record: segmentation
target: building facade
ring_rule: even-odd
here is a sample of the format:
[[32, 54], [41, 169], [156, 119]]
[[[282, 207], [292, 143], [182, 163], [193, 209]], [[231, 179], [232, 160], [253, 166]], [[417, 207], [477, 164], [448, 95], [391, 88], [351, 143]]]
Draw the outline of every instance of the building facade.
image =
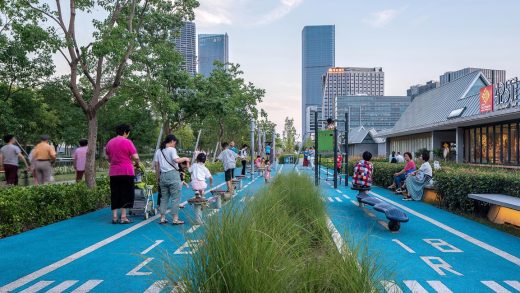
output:
[[306, 110], [308, 106], [322, 106], [322, 77], [330, 67], [335, 65], [335, 25], [323, 25], [321, 26], [305, 26], [302, 31], [302, 127], [301, 129], [303, 134], [307, 128]]
[[224, 64], [229, 63], [229, 38], [227, 34], [198, 34], [198, 55], [199, 60], [198, 69], [198, 73], [199, 73], [207, 77], [210, 75], [214, 68], [214, 62], [218, 61]]
[[308, 106], [306, 109], [305, 119], [309, 122], [306, 124], [306, 128], [304, 133], [304, 136], [309, 137], [314, 137], [315, 129], [316, 125], [315, 124], [315, 115], [319, 116], [318, 117], [318, 124], [319, 129], [323, 128], [323, 123], [324, 125], [322, 114], [322, 110], [321, 106]]
[[502, 83], [506, 81], [506, 71], [504, 70], [487, 69], [477, 68], [465, 68], [460, 70], [449, 72], [447, 72], [440, 76], [440, 84], [441, 86], [465, 76], [476, 71], [481, 71], [487, 79], [491, 84], [495, 84]]
[[180, 30], [179, 35], [174, 39], [175, 45], [183, 57], [184, 61], [182, 67], [183, 69], [193, 76], [197, 73], [196, 38], [196, 26], [194, 22], [184, 22], [184, 24]]
[[407, 91], [407, 96], [411, 97], [412, 100], [417, 96], [422, 94], [428, 91], [436, 88], [440, 86], [440, 82], [431, 80], [433, 81], [429, 81], [424, 84], [414, 85], [410, 87]]
[[411, 103], [411, 98], [407, 96], [340, 96], [335, 99], [334, 119], [337, 119], [338, 129], [344, 129], [345, 113], [349, 112], [349, 128], [364, 127], [368, 129], [374, 129], [377, 131], [393, 128], [396, 123]]
[[335, 105], [335, 98], [339, 96], [384, 96], [384, 73], [381, 67], [370, 68], [350, 67], [334, 67], [327, 70], [327, 72], [323, 77], [323, 99], [322, 101], [323, 117], [330, 118], [337, 117], [334, 115]]
[[497, 85], [492, 85], [482, 72], [477, 71], [416, 97], [412, 103], [392, 129], [378, 134], [382, 137], [386, 137], [388, 150], [404, 152], [409, 151], [413, 153], [418, 150], [424, 148], [431, 151], [448, 148], [454, 160], [461, 163], [515, 166], [520, 168], [520, 82], [516, 78]]

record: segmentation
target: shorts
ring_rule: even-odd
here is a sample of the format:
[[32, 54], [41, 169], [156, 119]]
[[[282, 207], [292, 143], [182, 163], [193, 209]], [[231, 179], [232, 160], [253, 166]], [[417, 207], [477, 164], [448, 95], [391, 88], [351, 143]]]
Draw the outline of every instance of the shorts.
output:
[[207, 187], [207, 183], [204, 181], [194, 180], [190, 182], [193, 190], [197, 191], [201, 190], [205, 190]]
[[226, 181], [231, 181], [233, 177], [234, 169], [234, 168], [230, 169], [229, 169], [225, 171], [225, 181], [228, 182]]

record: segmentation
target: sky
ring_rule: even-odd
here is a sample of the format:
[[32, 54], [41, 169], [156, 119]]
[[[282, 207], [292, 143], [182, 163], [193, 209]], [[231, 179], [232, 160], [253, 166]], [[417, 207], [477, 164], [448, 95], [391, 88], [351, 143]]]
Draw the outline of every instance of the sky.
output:
[[412, 85], [438, 79], [445, 72], [470, 67], [502, 69], [507, 71], [507, 78], [520, 77], [520, 58], [517, 52], [520, 45], [518, 30], [520, 26], [520, 1], [512, 0], [341, 0], [199, 0], [200, 6], [196, 11], [197, 33], [229, 33], [230, 62], [241, 64], [245, 79], [266, 90], [266, 94], [260, 106], [268, 112], [271, 121], [277, 123], [277, 131], [282, 133], [285, 117], [293, 118], [296, 129], [300, 132], [301, 116], [301, 31], [305, 25], [335, 25], [336, 37], [336, 66], [383, 67], [385, 74], [385, 95], [406, 95], [406, 90]]

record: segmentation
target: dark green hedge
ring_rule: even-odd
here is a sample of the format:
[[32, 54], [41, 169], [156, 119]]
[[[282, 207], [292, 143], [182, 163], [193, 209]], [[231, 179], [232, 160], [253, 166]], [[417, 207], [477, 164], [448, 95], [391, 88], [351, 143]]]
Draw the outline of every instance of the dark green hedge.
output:
[[[441, 206], [451, 211], [458, 212], [473, 213], [476, 207], [480, 206], [486, 207], [488, 204], [482, 203], [475, 205], [474, 201], [468, 198], [468, 194], [473, 193], [497, 193], [520, 197], [520, 172], [507, 169], [498, 168], [475, 167], [467, 165], [443, 164], [441, 170], [437, 171], [434, 170], [434, 186], [441, 198]], [[386, 162], [373, 162], [374, 168], [373, 181], [375, 185], [385, 187], [392, 184], [393, 174], [402, 170], [405, 164], [394, 164]], [[353, 166], [355, 162], [353, 160], [349, 162], [349, 174], [352, 175]], [[323, 161], [324, 166], [332, 167], [332, 161]]]
[[13, 187], [0, 189], [0, 238], [19, 233], [32, 229], [59, 221], [107, 206], [110, 202], [110, 192], [107, 178], [98, 180], [98, 187], [93, 190], [88, 189], [85, 184], [57, 184], [29, 187]]

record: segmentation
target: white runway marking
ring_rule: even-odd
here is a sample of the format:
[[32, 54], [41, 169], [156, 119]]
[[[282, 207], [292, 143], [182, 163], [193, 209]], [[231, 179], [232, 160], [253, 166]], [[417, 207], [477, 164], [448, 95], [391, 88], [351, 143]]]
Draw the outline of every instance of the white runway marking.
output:
[[427, 281], [428, 284], [438, 293], [451, 293], [453, 292], [440, 281]]
[[85, 293], [90, 291], [104, 281], [102, 280], [89, 280], [73, 291], [70, 293]]
[[328, 197], [329, 202], [334, 202], [334, 199], [332, 197]]
[[144, 293], [157, 293], [161, 292], [163, 285], [163, 284], [167, 282], [164, 280], [161, 280], [154, 282], [151, 286], [144, 291]]
[[404, 280], [405, 285], [410, 289], [412, 293], [428, 293], [428, 291], [421, 285], [416, 281], [414, 280]]
[[336, 201], [341, 202], [343, 202], [340, 197], [335, 197]]
[[520, 266], [520, 258], [517, 257], [495, 247], [468, 235], [436, 220], [420, 213], [414, 210], [396, 202], [388, 199], [380, 195], [373, 192], [369, 193], [373, 195], [396, 206], [442, 229], [455, 235], [496, 255], [519, 266]]
[[413, 254], [417, 253], [415, 251], [397, 239], [392, 239], [392, 241], [396, 243], [408, 252]]
[[155, 258], [148, 258], [143, 261], [143, 262], [126, 274], [128, 276], [141, 276], [150, 275], [153, 273], [151, 272], [141, 272], [139, 271], [154, 259]]
[[500, 293], [510, 293], [512, 292], [508, 290], [496, 282], [494, 281], [481, 281], [484, 285], [488, 287], [495, 292]]
[[165, 241], [163, 240], [156, 240], [154, 244], [153, 244], [149, 247], [140, 253], [142, 254], [143, 254], [143, 255], [147, 253], [159, 245], [163, 242]]
[[[189, 229], [188, 229], [186, 233], [192, 233], [197, 230], [200, 226], [201, 225], [194, 225]], [[208, 216], [210, 216], [209, 214]]]
[[504, 282], [516, 290], [520, 292], [520, 283], [519, 281], [515, 281], [508, 280], [504, 281]]
[[[54, 282], [55, 281], [40, 281], [24, 290], [20, 291], [20, 293], [32, 293], [37, 292], [48, 286]], [[0, 292], [5, 292], [3, 291], [2, 291]]]
[[341, 195], [346, 199], [350, 199], [350, 197], [348, 195], [344, 194]]
[[403, 293], [402, 289], [393, 281], [381, 281], [381, 283], [383, 287], [387, 293]]
[[63, 281], [63, 282], [47, 291], [46, 293], [59, 293], [63, 292], [74, 285], [79, 281], [77, 280], [65, 280], [67, 281]]

